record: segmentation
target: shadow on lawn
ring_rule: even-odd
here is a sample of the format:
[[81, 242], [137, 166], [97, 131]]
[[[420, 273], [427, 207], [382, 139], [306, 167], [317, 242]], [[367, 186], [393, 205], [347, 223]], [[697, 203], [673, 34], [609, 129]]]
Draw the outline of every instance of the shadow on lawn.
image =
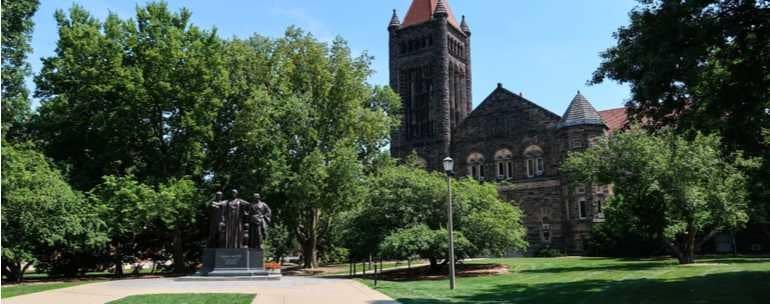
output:
[[[574, 282], [531, 284], [498, 284], [485, 289], [469, 291], [460, 289], [455, 291], [456, 296], [452, 297], [452, 303], [535, 303], [539, 304], [550, 303], [666, 303], [702, 303], [707, 304], [730, 303], [766, 303], [770, 297], [770, 272], [746, 272], [721, 273], [675, 280], [639, 279], [613, 281], [603, 280], [590, 280]], [[404, 304], [431, 304], [446, 303], [446, 300], [421, 298], [398, 298], [397, 301]]]
[[[559, 267], [554, 267], [539, 269], [527, 269], [516, 271], [522, 273], [556, 273], [575, 272], [598, 271], [640, 271], [663, 267], [668, 267], [678, 265], [676, 261], [669, 259], [617, 259], [621, 261], [633, 263], [615, 264], [610, 264], [606, 265], [602, 264], [591, 266]], [[711, 258], [704, 257], [696, 260], [697, 263], [712, 264], [736, 264], [765, 263], [770, 262], [770, 259], [758, 258], [727, 258], [723, 257]]]
[[522, 273], [556, 273], [573, 272], [596, 271], [635, 271], [646, 270], [655, 268], [672, 266], [676, 264], [676, 262], [672, 261], [670, 262], [644, 262], [620, 264], [586, 266], [564, 267], [554, 267], [539, 269], [528, 269], [516, 271]]

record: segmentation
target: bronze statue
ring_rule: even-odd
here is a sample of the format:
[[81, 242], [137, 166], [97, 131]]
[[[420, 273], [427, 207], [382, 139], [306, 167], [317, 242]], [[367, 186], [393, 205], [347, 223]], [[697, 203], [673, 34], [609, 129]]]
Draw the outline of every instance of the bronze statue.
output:
[[263, 243], [267, 236], [268, 225], [271, 223], [271, 210], [267, 204], [261, 200], [261, 197], [259, 193], [254, 193], [254, 201], [249, 206], [247, 210], [248, 218], [248, 247], [261, 249]]
[[224, 199], [221, 191], [216, 193], [215, 198], [209, 203], [209, 212], [210, 216], [209, 223], [209, 238], [207, 243], [209, 248], [223, 248], [225, 245], [226, 225], [225, 214], [225, 208], [228, 202]]
[[242, 216], [249, 204], [248, 202], [238, 198], [238, 190], [232, 190], [233, 198], [227, 204], [225, 210], [225, 221], [226, 227], [224, 248], [242, 248], [243, 246], [244, 233]]

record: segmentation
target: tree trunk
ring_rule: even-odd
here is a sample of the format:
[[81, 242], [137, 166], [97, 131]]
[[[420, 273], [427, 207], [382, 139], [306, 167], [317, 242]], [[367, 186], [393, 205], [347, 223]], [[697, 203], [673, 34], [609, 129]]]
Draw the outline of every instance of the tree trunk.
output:
[[298, 235], [302, 246], [304, 262], [303, 268], [310, 269], [318, 267], [317, 256], [318, 228], [319, 228], [320, 210], [317, 208], [312, 208], [307, 214], [305, 220], [305, 224], [298, 229]]
[[123, 262], [122, 257], [119, 253], [115, 258], [114, 260], [115, 268], [115, 275], [120, 277], [124, 275], [123, 268]]
[[316, 238], [310, 237], [304, 241], [302, 245], [303, 249], [303, 253], [304, 263], [303, 268], [310, 269], [317, 267], [316, 246]]
[[173, 234], [173, 253], [174, 273], [184, 273], [186, 270], [185, 261], [185, 257], [183, 243], [183, 236], [181, 228], [176, 228]]
[[3, 264], [5, 264], [3, 268], [3, 274], [5, 275], [9, 282], [17, 283], [21, 283], [23, 279], [23, 272], [21, 271], [22, 267], [21, 266], [21, 262], [8, 262], [4, 261]]
[[696, 232], [695, 228], [693, 224], [688, 224], [687, 233], [685, 240], [685, 244], [683, 254], [683, 259], [680, 259], [680, 264], [693, 264], [694, 262], [696, 242]]
[[429, 257], [430, 267], [430, 271], [433, 273], [438, 273], [440, 269], [439, 266], [438, 261], [435, 257], [431, 257], [430, 259]]
[[115, 266], [115, 276], [123, 276], [124, 272], [123, 271], [123, 262], [122, 255], [121, 244], [119, 241], [115, 240], [113, 243], [113, 263]]

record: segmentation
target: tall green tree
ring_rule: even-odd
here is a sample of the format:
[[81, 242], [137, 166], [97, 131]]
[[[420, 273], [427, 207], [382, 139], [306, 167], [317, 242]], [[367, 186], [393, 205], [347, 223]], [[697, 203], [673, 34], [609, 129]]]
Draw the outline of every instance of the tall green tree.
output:
[[629, 131], [616, 134], [585, 151], [570, 154], [561, 168], [577, 181], [614, 185], [615, 197], [608, 201], [606, 215], [609, 225], [615, 225], [615, 229], [633, 230], [663, 241], [682, 264], [694, 263], [694, 255], [703, 243], [720, 231], [730, 231], [741, 227], [748, 221], [747, 204], [746, 177], [741, 168], [747, 166], [757, 166], [754, 161], [743, 160], [739, 154], [732, 160], [721, 157], [719, 137], [698, 134], [691, 141], [668, 130], [657, 135], [649, 134], [637, 127]]
[[[366, 188], [370, 189], [366, 196], [365, 204], [354, 212], [347, 224], [347, 243], [353, 255], [360, 258], [382, 253], [394, 258], [404, 258], [416, 254], [430, 260], [434, 271], [440, 260], [446, 258], [447, 237], [442, 237], [446, 231], [447, 215], [447, 178], [442, 174], [408, 166], [394, 166], [380, 169], [369, 177]], [[510, 202], [500, 200], [495, 184], [481, 184], [471, 179], [462, 179], [453, 183], [454, 229], [460, 233], [456, 236], [460, 252], [459, 257], [483, 254], [501, 255], [508, 250], [522, 250], [526, 248], [525, 229], [521, 223], [522, 211]]]
[[751, 172], [750, 190], [753, 214], [758, 221], [770, 221], [770, 167], [770, 142], [761, 140], [763, 133], [770, 129], [770, 2], [765, 0], [686, 0], [639, 0], [639, 6], [630, 13], [630, 24], [619, 29], [615, 35], [618, 44], [602, 53], [603, 62], [594, 74], [593, 83], [600, 83], [607, 78], [631, 85], [632, 98], [626, 105], [632, 118], [654, 128], [671, 126], [692, 138], [698, 132], [721, 135], [724, 155], [740, 150], [749, 156], [764, 158], [764, 166]]
[[28, 55], [32, 50], [29, 43], [34, 25], [32, 18], [39, 5], [39, 0], [2, 0], [2, 131], [2, 135], [4, 139], [8, 132], [16, 133], [23, 123], [28, 119], [30, 112], [29, 92], [25, 85], [25, 78], [30, 74], [30, 66], [26, 60]]
[[[227, 76], [223, 59], [223, 44], [214, 30], [204, 30], [190, 24], [191, 13], [185, 9], [172, 13], [163, 2], [137, 7], [135, 19], [122, 19], [111, 13], [103, 22], [93, 17], [81, 7], [75, 6], [67, 13], [57, 10], [56, 19], [60, 31], [55, 54], [45, 59], [41, 73], [36, 78], [37, 87], [36, 95], [41, 98], [41, 108], [33, 123], [49, 156], [72, 165], [73, 183], [80, 189], [90, 189], [100, 183], [103, 176], [134, 176], [138, 182], [153, 189], [189, 177], [198, 184], [205, 178], [204, 163], [213, 139], [213, 125], [228, 89]], [[176, 233], [172, 241], [174, 261], [178, 270], [183, 268], [182, 236], [189, 233]], [[169, 227], [183, 227], [189, 216], [172, 217], [180, 223], [165, 223]], [[181, 196], [187, 198], [197, 193], [188, 193]], [[185, 204], [193, 204], [193, 200], [184, 199]], [[194, 191], [193, 187], [176, 188]]]
[[132, 173], [138, 178], [158, 184], [170, 178], [188, 175], [202, 176], [202, 162], [205, 145], [210, 140], [212, 120], [221, 104], [220, 94], [224, 86], [224, 73], [220, 56], [221, 44], [214, 31], [205, 31], [189, 24], [190, 12], [184, 9], [172, 14], [164, 3], [153, 3], [137, 8], [136, 20], [122, 20], [113, 13], [103, 23], [92, 17], [82, 8], [73, 6], [68, 15], [61, 11], [55, 13], [60, 32], [56, 55], [45, 59], [42, 71], [36, 78], [38, 88], [36, 95], [42, 98], [40, 113], [36, 120], [40, 136], [44, 140], [51, 155], [72, 164], [78, 186], [87, 189], [99, 183], [103, 175]]
[[3, 142], [2, 147], [3, 172], [2, 177], [2, 253], [3, 275], [11, 281], [20, 283], [27, 268], [38, 261], [55, 259], [57, 254], [63, 250], [73, 252], [100, 249], [106, 240], [105, 223], [98, 215], [98, 209], [93, 205], [87, 203], [82, 194], [72, 189], [60, 171], [42, 154], [28, 144], [11, 145]]
[[212, 146], [211, 163], [215, 187], [239, 187], [248, 191], [267, 192], [267, 198], [276, 205], [276, 214], [294, 234], [302, 248], [305, 267], [317, 267], [319, 242], [327, 237], [336, 215], [360, 203], [365, 170], [388, 142], [389, 131], [397, 125], [400, 106], [398, 98], [390, 89], [371, 86], [366, 81], [371, 72], [369, 55], [353, 57], [345, 41], [337, 39], [329, 45], [296, 28], [289, 28], [283, 38], [273, 40], [257, 36], [245, 41], [235, 40], [229, 43], [227, 49], [231, 90], [227, 103], [220, 112], [215, 131], [216, 144]]

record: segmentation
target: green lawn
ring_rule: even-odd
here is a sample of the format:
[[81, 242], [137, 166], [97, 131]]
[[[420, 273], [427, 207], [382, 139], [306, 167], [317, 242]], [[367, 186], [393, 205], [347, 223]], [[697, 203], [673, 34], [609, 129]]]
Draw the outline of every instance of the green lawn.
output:
[[[376, 289], [405, 304], [468, 303], [645, 303], [655, 304], [676, 303], [770, 303], [770, 258], [728, 258], [700, 259], [696, 265], [680, 266], [673, 260], [625, 260], [619, 259], [566, 257], [562, 258], [526, 258], [481, 260], [473, 263], [500, 263], [510, 266], [510, 273], [497, 276], [458, 278], [456, 291], [449, 291], [447, 280], [432, 280], [401, 282], [381, 282]], [[374, 289], [371, 280], [360, 280]]]
[[2, 286], [0, 293], [2, 298], [7, 298], [27, 294], [45, 291], [55, 289], [65, 288], [95, 282], [93, 281], [73, 281], [69, 282], [43, 283], [22, 284], [18, 285]]
[[254, 294], [157, 294], [155, 295], [146, 295], [130, 296], [116, 301], [108, 302], [108, 304], [250, 304], [255, 296]]

